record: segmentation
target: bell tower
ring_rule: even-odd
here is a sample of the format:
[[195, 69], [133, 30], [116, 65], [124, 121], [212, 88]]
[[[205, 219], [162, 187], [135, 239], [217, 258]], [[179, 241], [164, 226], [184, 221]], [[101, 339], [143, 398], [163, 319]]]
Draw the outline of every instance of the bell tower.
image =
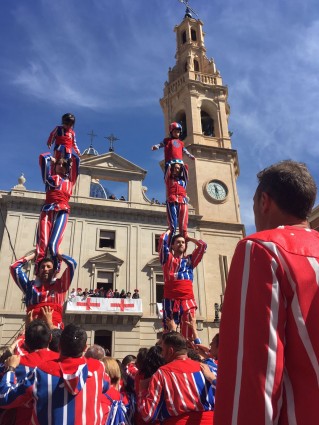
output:
[[169, 123], [175, 121], [180, 122], [183, 128], [182, 138], [188, 150], [196, 157], [196, 161], [184, 160], [189, 164], [190, 177], [187, 192], [196, 214], [203, 216], [201, 220], [236, 224], [240, 223], [239, 203], [236, 184], [236, 180], [239, 174], [237, 152], [232, 148], [228, 122], [230, 107], [227, 100], [228, 96], [228, 89], [223, 83], [220, 73], [217, 69], [213, 59], [208, 59], [204, 42], [203, 21], [193, 18], [187, 8], [183, 21], [175, 27], [177, 49], [175, 57], [176, 61], [175, 66], [169, 69], [167, 82], [164, 87], [164, 95], [160, 102], [165, 118], [165, 128], [168, 129]]

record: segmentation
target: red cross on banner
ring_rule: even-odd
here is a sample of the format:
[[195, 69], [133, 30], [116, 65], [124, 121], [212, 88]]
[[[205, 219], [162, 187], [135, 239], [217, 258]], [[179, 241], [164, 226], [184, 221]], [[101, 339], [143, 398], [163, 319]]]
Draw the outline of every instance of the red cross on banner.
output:
[[92, 304], [91, 299], [92, 298], [88, 297], [85, 302], [78, 302], [77, 301], [76, 306], [85, 306], [86, 308], [86, 310], [90, 310], [92, 306], [93, 307], [100, 307], [100, 303], [97, 302], [93, 303]]
[[120, 309], [120, 311], [124, 311], [126, 307], [127, 308], [134, 308], [135, 306], [135, 304], [133, 303], [128, 303], [130, 304], [124, 303], [124, 299], [120, 299], [120, 302], [118, 303], [112, 303], [111, 302], [110, 307], [119, 307]]

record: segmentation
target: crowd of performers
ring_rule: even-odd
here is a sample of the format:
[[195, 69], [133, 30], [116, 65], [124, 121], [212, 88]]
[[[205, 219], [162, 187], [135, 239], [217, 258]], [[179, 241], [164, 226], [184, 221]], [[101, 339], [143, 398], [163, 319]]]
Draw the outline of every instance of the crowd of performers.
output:
[[[62, 116], [62, 125], [56, 127], [49, 136], [48, 147], [55, 146], [53, 155], [49, 152], [40, 155], [39, 161], [46, 194], [46, 199], [40, 213], [36, 249], [10, 265], [11, 276], [24, 294], [27, 309], [26, 330], [14, 343], [7, 354], [2, 357], [0, 392], [0, 405], [3, 410], [0, 420], [1, 424], [114, 424], [138, 424], [147, 422], [180, 424], [193, 423], [212, 424], [217, 367], [217, 353], [218, 343], [213, 343], [211, 348], [202, 346], [197, 334], [195, 312], [197, 308], [193, 291], [193, 270], [201, 260], [206, 250], [206, 244], [189, 236], [187, 231], [188, 219], [188, 203], [186, 189], [188, 178], [188, 167], [183, 161], [183, 153], [194, 159], [179, 138], [182, 130], [180, 124], [172, 123], [169, 129], [170, 137], [164, 139], [163, 143], [153, 146], [153, 150], [164, 147], [167, 218], [169, 229], [160, 237], [159, 254], [165, 280], [163, 306], [163, 337], [154, 347], [141, 349], [135, 363], [135, 356], [129, 363], [120, 365], [98, 346], [86, 347], [86, 332], [78, 326], [71, 324], [64, 327], [62, 314], [63, 308], [77, 265], [75, 260], [61, 252], [60, 248], [70, 212], [69, 200], [78, 175], [80, 152], [76, 143], [74, 128], [75, 118], [71, 113]], [[124, 291], [98, 289], [79, 288], [70, 290], [68, 301], [77, 296], [86, 297], [139, 298], [139, 290], [135, 289], [133, 295]], [[30, 260], [34, 262], [35, 280], [30, 279], [24, 268]], [[190, 255], [185, 254], [189, 242], [195, 243], [195, 249]], [[181, 388], [185, 393], [181, 399], [180, 394]]]

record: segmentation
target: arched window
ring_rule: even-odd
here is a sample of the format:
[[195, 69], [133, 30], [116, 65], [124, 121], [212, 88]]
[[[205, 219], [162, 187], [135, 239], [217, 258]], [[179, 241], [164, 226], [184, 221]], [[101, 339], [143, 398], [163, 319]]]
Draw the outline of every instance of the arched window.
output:
[[212, 118], [204, 111], [201, 111], [201, 116], [202, 134], [205, 136], [213, 137], [215, 136], [214, 129], [214, 122]]
[[191, 40], [193, 41], [197, 41], [197, 35], [195, 30], [193, 29], [191, 29]]
[[199, 72], [199, 62], [198, 61], [194, 59], [194, 70], [195, 72]]
[[185, 44], [186, 42], [186, 31], [183, 31], [182, 36], [182, 43]]
[[184, 140], [187, 136], [187, 127], [186, 116], [185, 112], [179, 112], [181, 113], [177, 114], [176, 119], [175, 121], [180, 123], [182, 127], [182, 133], [180, 137], [181, 140]]

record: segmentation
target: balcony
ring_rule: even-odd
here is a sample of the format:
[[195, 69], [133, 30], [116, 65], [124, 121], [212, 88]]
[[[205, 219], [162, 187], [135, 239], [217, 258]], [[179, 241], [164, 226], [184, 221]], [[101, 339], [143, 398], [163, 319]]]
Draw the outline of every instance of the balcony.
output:
[[67, 301], [65, 311], [66, 321], [78, 324], [115, 325], [123, 324], [124, 325], [130, 324], [134, 325], [139, 321], [143, 314], [142, 299], [120, 298], [107, 298], [91, 297], [75, 296]]

